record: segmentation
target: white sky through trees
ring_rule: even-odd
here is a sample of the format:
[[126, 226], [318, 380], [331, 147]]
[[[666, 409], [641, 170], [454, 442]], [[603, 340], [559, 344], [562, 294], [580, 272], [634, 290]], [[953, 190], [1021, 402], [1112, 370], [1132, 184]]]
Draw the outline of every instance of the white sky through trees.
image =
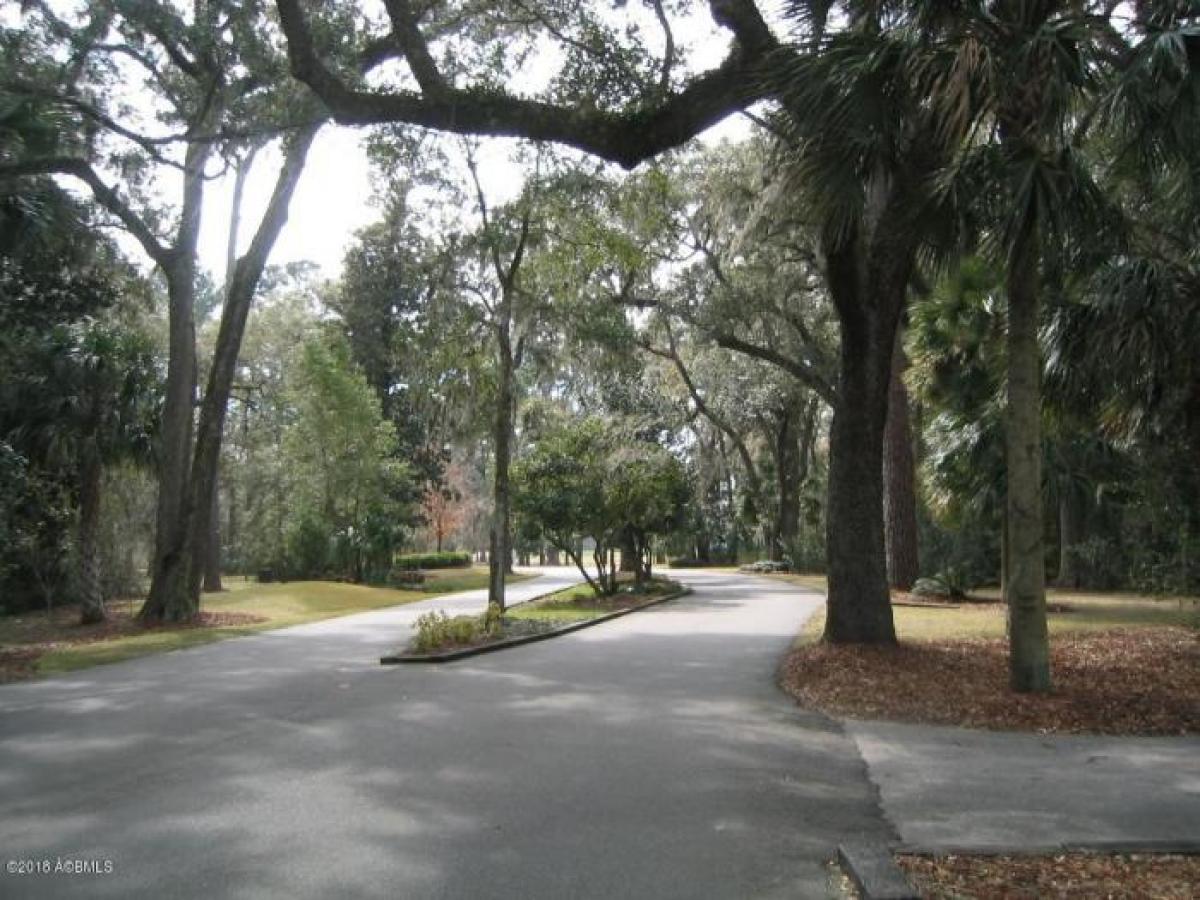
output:
[[[336, 277], [355, 232], [378, 218], [382, 211], [373, 201], [379, 193], [372, 183], [372, 169], [363, 146], [370, 129], [341, 127], [331, 123], [320, 132], [309, 154], [307, 165], [292, 201], [288, 219], [268, 262], [273, 265], [302, 261], [316, 262], [325, 277]], [[201, 265], [218, 285], [224, 281], [234, 178], [231, 171], [206, 183], [199, 251]], [[702, 71], [719, 65], [728, 51], [730, 35], [716, 26], [703, 6], [671, 23], [679, 53], [678, 71]], [[245, 250], [273, 189], [282, 158], [278, 140], [258, 153], [244, 191], [238, 253]], [[481, 142], [478, 157], [481, 177], [491, 202], [503, 202], [515, 196], [524, 180], [521, 168], [508, 159], [516, 141], [487, 138]], [[135, 119], [121, 123], [150, 135], [163, 130], [154, 120], [154, 101], [139, 88], [144, 74], [131, 68], [126, 79], [119, 79], [112, 86]], [[150, 191], [167, 210], [178, 203], [179, 187], [174, 173], [159, 169]], [[748, 120], [734, 114], [702, 136], [701, 140], [742, 139], [749, 131]], [[555, 48], [548, 47], [527, 62], [520, 78], [536, 83], [540, 69], [553, 73]], [[80, 21], [87, 4], [78, 0], [50, 0], [51, 7], [68, 21]], [[123, 233], [118, 238], [128, 255], [146, 267], [151, 265], [138, 242]], [[22, 11], [15, 4], [0, 8], [0, 23], [11, 28], [21, 28]], [[65, 188], [86, 198], [89, 192], [72, 178], [59, 177]], [[611, 12], [615, 17], [640, 14], [637, 6], [623, 6]], [[121, 179], [100, 165], [102, 175], [121, 190]], [[215, 160], [208, 169], [215, 174], [219, 167]]]

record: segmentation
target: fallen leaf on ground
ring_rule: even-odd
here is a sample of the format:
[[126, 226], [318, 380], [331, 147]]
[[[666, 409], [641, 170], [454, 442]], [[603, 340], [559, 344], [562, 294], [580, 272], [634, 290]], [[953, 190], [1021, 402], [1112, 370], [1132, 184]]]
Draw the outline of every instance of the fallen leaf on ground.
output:
[[1158, 854], [1073, 854], [1037, 857], [947, 855], [943, 856], [900, 855], [896, 861], [927, 900], [1072, 900], [1148, 900], [1190, 900], [1196, 896], [1196, 885], [1200, 883], [1200, 857]]
[[1200, 636], [1185, 628], [1159, 627], [1056, 635], [1050, 644], [1054, 691], [1045, 695], [1017, 694], [1008, 689], [1008, 643], [1001, 639], [967, 639], [904, 643], [890, 647], [817, 643], [796, 647], [782, 668], [782, 685], [803, 704], [833, 715], [998, 729], [1081, 733], [1166, 735], [1200, 733]]

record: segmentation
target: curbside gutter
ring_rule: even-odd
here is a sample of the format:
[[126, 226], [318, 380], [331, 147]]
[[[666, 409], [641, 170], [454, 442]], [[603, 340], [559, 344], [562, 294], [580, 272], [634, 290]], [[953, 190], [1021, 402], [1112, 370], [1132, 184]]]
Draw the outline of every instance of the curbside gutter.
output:
[[[429, 654], [403, 653], [384, 656], [380, 658], [381, 665], [432, 663], [444, 663], [550, 639], [593, 626], [691, 594], [693, 589], [685, 586], [679, 590], [650, 600], [641, 604], [612, 612], [595, 618], [573, 623], [541, 633], [517, 637], [477, 646]], [[524, 603], [532, 603], [541, 597]]]

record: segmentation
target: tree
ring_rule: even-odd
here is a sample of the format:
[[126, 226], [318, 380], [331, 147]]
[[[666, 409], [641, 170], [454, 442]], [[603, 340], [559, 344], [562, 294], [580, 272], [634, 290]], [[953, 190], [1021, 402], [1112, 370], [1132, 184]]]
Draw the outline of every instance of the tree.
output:
[[43, 383], [54, 395], [31, 404], [36, 390], [26, 390], [23, 401], [29, 411], [39, 407], [50, 416], [45, 425], [56, 433], [47, 438], [61, 453], [65, 448], [78, 467], [78, 587], [83, 625], [103, 621], [106, 617], [99, 544], [102, 509], [102, 483], [104, 468], [126, 458], [148, 459], [157, 383], [154, 360], [145, 337], [133, 331], [88, 322], [83, 327], [65, 328], [50, 337], [53, 346], [47, 348], [44, 357], [52, 369]]
[[[76, 532], [73, 555], [77, 562], [74, 581], [84, 623], [100, 622], [106, 615], [100, 544], [103, 469], [127, 458], [146, 462], [157, 402], [157, 373], [149, 341], [129, 312], [129, 300], [144, 288], [108, 242], [89, 232], [87, 206], [71, 199], [46, 179], [27, 181], [0, 195], [0, 383], [0, 431], [9, 463], [11, 511], [6, 511], [13, 557], [0, 567], [30, 572], [48, 599], [67, 549], [66, 512], [74, 513]], [[12, 113], [7, 120], [6, 150], [15, 142], [29, 148], [28, 123], [18, 123]], [[19, 602], [19, 586], [10, 595]]]
[[[630, 434], [624, 422], [607, 422], [595, 417], [564, 423], [543, 433], [530, 453], [514, 466], [514, 507], [526, 533], [545, 538], [573, 561], [597, 595], [612, 594], [617, 588], [616, 546], [627, 540], [633, 548], [635, 580], [641, 585], [651, 576], [653, 537], [671, 532], [683, 526], [692, 491], [683, 465], [662, 447]], [[596, 577], [592, 576], [583, 560], [583, 539], [592, 540]]]
[[[246, 314], [268, 255], [281, 227], [321, 117], [301, 116], [304, 122], [291, 137], [275, 190], [248, 249], [230, 280], [223, 322], [193, 444], [193, 408], [196, 374], [194, 327], [197, 245], [206, 171], [226, 128], [267, 123], [272, 108], [302, 106], [287, 98], [288, 86], [271, 78], [270, 40], [256, 9], [216, 2], [196, 6], [190, 19], [170, 5], [93, 4], [83, 27], [61, 17], [47, 4], [38, 3], [21, 42], [10, 48], [15, 76], [2, 85], [5, 91], [35, 100], [68, 120], [63, 140], [0, 165], [0, 178], [55, 173], [82, 180], [94, 197], [140, 244], [168, 283], [170, 349], [160, 442], [160, 484], [155, 562], [150, 594], [140, 614], [147, 621], [190, 619], [197, 612], [225, 408]], [[127, 103], [122, 93], [118, 61], [135, 66], [162, 107], [158, 118], [177, 131], [164, 135], [144, 132], [136, 103]], [[146, 173], [155, 167], [183, 174], [178, 212], [168, 237], [163, 234], [161, 211], [143, 189]], [[57, 67], [43, 55], [25, 61], [22, 50], [37, 44], [60, 48], [71, 64]], [[104, 175], [109, 166], [129, 177], [132, 189], [123, 194]]]
[[408, 521], [405, 499], [410, 487], [408, 469], [395, 458], [396, 436], [361, 372], [353, 365], [345, 342], [316, 339], [303, 345], [289, 391], [295, 418], [283, 435], [282, 451], [288, 467], [288, 493], [291, 506], [291, 565], [301, 577], [321, 576], [331, 563], [357, 581], [384, 579], [391, 566], [392, 555], [400, 542], [400, 527]]
[[1114, 6], [1049, 0], [1037, 2], [998, 1], [964, 4], [957, 14], [935, 22], [934, 35], [947, 62], [929, 83], [931, 102], [962, 149], [942, 179], [975, 207], [994, 256], [1003, 263], [1007, 302], [1007, 557], [1004, 584], [1009, 609], [1010, 679], [1014, 691], [1048, 692], [1050, 679], [1043, 543], [1041, 358], [1038, 337], [1043, 290], [1063, 270], [1074, 246], [1083, 246], [1121, 228], [1118, 217], [1096, 182], [1082, 147], [1102, 110], [1115, 122], [1156, 120], [1163, 101], [1151, 100], [1136, 87], [1152, 71], [1161, 76], [1160, 57], [1165, 52], [1169, 74], [1163, 94], [1183, 125], [1154, 125], [1137, 136], [1162, 154], [1187, 157], [1178, 138], [1196, 126], [1185, 102], [1197, 93], [1186, 62], [1186, 4], [1169, 4], [1152, 12], [1138, 7], [1127, 28], [1114, 26]]
[[604, 501], [610, 521], [618, 523], [619, 533], [628, 537], [635, 559], [634, 569], [636, 582], [642, 584], [650, 579], [652, 572], [653, 540], [656, 535], [669, 534], [682, 526], [691, 496], [691, 489], [682, 464], [663, 448], [644, 442], [631, 442], [608, 454], [606, 461], [607, 472]]
[[[714, 21], [736, 37], [727, 58], [719, 68], [690, 78], [675, 90], [672, 54], [662, 61], [662, 77], [652, 83], [637, 78], [626, 95], [597, 97], [586, 79], [558, 82], [560, 97], [528, 98], [498, 87], [494, 73], [476, 70], [448, 77], [435, 54], [437, 40], [447, 39], [454, 23], [440, 4], [419, 13], [405, 1], [389, 5], [390, 31], [366, 44], [366, 57], [402, 57], [418, 87], [375, 91], [347, 83], [322, 59], [299, 0], [277, 0], [293, 73], [314, 90], [338, 121], [348, 124], [405, 123], [468, 134], [509, 135], [566, 144], [629, 167], [683, 143], [716, 121], [758, 99], [777, 96], [797, 117], [806, 136], [824, 149], [816, 156], [845, 168], [847, 147], [856, 147], [845, 130], [847, 113], [882, 110], [880, 102], [863, 105], [863, 91], [878, 87], [878, 73], [865, 72], [856, 87], [837, 95], [842, 80], [829, 52], [807, 59], [780, 45], [751, 0], [714, 0], [708, 5]], [[867, 210], [852, 229], [843, 218], [824, 229], [830, 287], [842, 326], [840, 397], [846, 411], [834, 420], [828, 529], [830, 568], [828, 639], [836, 641], [895, 641], [884, 561], [882, 478], [882, 440], [895, 331], [917, 248], [914, 209], [926, 209], [909, 194], [921, 195], [935, 166], [933, 133], [924, 126], [921, 108], [913, 95], [910, 103], [893, 105], [885, 128], [861, 118], [850, 124], [885, 137], [853, 158], [871, 178], [864, 189], [860, 180], [850, 195]], [[456, 21], [474, 27], [485, 43], [511, 34], [486, 14]], [[870, 152], [898, 134], [910, 154], [889, 167]], [[569, 34], [580, 22], [554, 23], [552, 15], [547, 33]], [[601, 57], [617, 56], [620, 39], [614, 34], [613, 50], [601, 50]], [[868, 39], [870, 21], [850, 41]], [[588, 71], [576, 51], [565, 58]], [[569, 15], [590, 16], [590, 10], [579, 6]], [[824, 93], [803, 90], [812, 83], [822, 84]], [[886, 65], [895, 65], [898, 56], [882, 54]], [[812, 111], [841, 114], [819, 119]], [[811, 67], [819, 59], [826, 72]]]

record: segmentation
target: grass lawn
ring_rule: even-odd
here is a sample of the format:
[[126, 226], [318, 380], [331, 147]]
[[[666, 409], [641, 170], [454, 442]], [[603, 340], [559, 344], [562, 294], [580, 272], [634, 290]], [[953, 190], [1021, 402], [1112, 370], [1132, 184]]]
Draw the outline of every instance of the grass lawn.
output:
[[[440, 570], [419, 591], [315, 581], [261, 584], [243, 577], [227, 576], [223, 580], [226, 591], [203, 595], [202, 611], [212, 621], [186, 627], [143, 628], [130, 618], [136, 606], [120, 602], [110, 605], [111, 621], [100, 626], [78, 626], [78, 609], [64, 606], [50, 618], [40, 612], [0, 618], [0, 682], [56, 672], [66, 672], [150, 654], [202, 644], [231, 637], [424, 600], [431, 596], [486, 586], [487, 568]], [[509, 581], [526, 580], [534, 575], [511, 576]]]
[[[440, 594], [486, 588], [488, 584], [489, 571], [487, 566], [474, 566], [470, 567], [424, 570], [426, 581], [416, 589], [428, 594]], [[504, 581], [509, 584], [525, 581], [538, 576], [527, 574], [509, 574]]]
[[584, 583], [557, 592], [540, 599], [516, 606], [506, 611], [505, 616], [512, 619], [523, 620], [540, 620], [553, 621], [556, 625], [592, 619], [611, 612], [616, 608], [610, 599], [597, 598], [591, 588]]
[[[1200, 624], [1200, 598], [1165, 598], [1121, 592], [1103, 593], [1051, 589], [1047, 590], [1047, 600], [1053, 610], [1047, 615], [1051, 635], [1103, 631], [1116, 628], [1173, 626], [1196, 627]], [[1006, 634], [1006, 611], [997, 588], [976, 590], [973, 595], [994, 602], [922, 607], [892, 606], [898, 639], [902, 641], [937, 641], [951, 639], [1005, 638]], [[824, 591], [824, 576], [780, 575], [769, 577]], [[807, 640], [819, 638], [824, 625], [824, 609], [815, 614], [805, 626], [802, 637]]]

